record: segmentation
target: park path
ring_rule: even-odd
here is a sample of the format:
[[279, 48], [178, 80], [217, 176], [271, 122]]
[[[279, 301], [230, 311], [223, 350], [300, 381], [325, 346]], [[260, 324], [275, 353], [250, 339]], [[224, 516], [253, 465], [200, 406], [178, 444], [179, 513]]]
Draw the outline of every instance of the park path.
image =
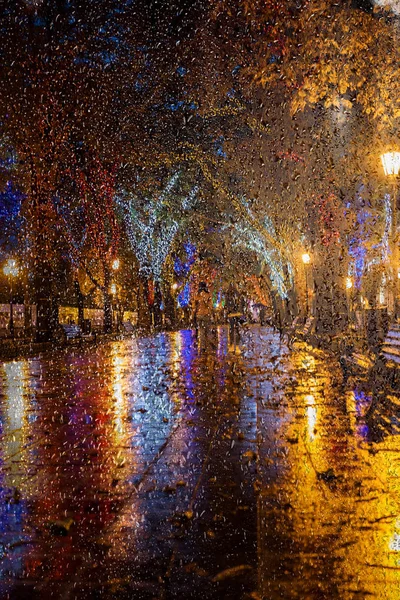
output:
[[191, 330], [56, 352], [35, 358], [0, 364], [0, 598], [131, 599], [195, 598], [336, 599], [366, 598], [398, 600], [400, 587], [399, 408], [397, 394], [387, 394], [372, 413], [367, 413], [371, 398], [367, 381], [349, 381], [345, 387], [335, 359], [301, 344], [289, 351], [270, 329], [253, 326], [246, 331], [241, 356], [228, 354], [225, 328], [220, 328], [214, 345], [199, 355]]

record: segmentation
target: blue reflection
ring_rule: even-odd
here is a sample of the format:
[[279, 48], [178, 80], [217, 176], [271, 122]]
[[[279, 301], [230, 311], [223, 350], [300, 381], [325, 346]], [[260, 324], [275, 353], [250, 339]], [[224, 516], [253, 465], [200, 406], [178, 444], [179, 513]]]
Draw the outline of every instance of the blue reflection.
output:
[[[364, 417], [371, 403], [371, 395], [360, 389], [355, 389], [353, 393], [354, 393], [354, 398], [355, 410], [358, 418]], [[370, 429], [368, 425], [365, 421], [358, 421], [356, 428], [356, 433], [360, 438], [364, 439], [368, 439], [370, 435]]]
[[182, 291], [178, 296], [178, 303], [179, 307], [183, 308], [188, 306], [190, 302], [190, 286], [189, 282], [187, 282], [184, 287]]
[[195, 401], [194, 384], [192, 374], [193, 364], [196, 353], [195, 349], [196, 347], [193, 330], [183, 330], [180, 332], [181, 344], [181, 371], [183, 375], [186, 397], [189, 403], [193, 403]]

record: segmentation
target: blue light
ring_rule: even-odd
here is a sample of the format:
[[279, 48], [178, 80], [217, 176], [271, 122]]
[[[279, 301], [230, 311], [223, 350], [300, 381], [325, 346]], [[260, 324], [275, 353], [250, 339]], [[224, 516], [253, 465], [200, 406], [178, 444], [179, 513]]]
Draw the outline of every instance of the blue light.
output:
[[25, 197], [23, 193], [16, 188], [10, 180], [6, 185], [4, 191], [0, 193], [0, 247], [2, 251], [7, 252], [16, 250], [18, 246], [18, 234], [24, 221], [20, 214], [22, 203]]
[[178, 256], [175, 257], [174, 262], [174, 270], [176, 275], [181, 275], [185, 276], [189, 274], [191, 267], [195, 261], [196, 253], [196, 247], [192, 244], [190, 242], [186, 242], [183, 246], [187, 256], [187, 260], [185, 261], [181, 260]]
[[186, 307], [189, 305], [190, 299], [190, 284], [187, 282], [184, 287], [182, 291], [178, 296], [178, 306], [182, 308]]

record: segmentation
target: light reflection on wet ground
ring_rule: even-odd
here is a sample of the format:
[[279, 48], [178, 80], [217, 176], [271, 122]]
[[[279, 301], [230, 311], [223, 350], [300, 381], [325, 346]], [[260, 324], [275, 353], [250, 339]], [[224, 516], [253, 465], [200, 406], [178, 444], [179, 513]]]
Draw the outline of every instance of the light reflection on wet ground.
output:
[[365, 598], [397, 600], [400, 594], [399, 396], [394, 393], [385, 395], [370, 391], [368, 381], [350, 381], [344, 386], [335, 360], [302, 344], [289, 351], [268, 328], [250, 327], [241, 356], [227, 355], [226, 331], [221, 327], [214, 345], [199, 356], [191, 330], [79, 349], [0, 365], [0, 598], [249, 598], [338, 599]]

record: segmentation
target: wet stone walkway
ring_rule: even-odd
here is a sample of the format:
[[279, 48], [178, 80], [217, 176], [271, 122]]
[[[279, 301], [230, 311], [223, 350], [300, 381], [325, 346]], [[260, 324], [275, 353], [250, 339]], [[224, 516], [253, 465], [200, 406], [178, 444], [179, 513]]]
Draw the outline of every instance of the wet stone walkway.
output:
[[337, 361], [324, 353], [300, 344], [289, 350], [270, 329], [253, 326], [246, 331], [241, 355], [228, 353], [225, 328], [220, 328], [216, 339], [206, 352], [199, 353], [191, 330], [56, 352], [39, 357], [0, 364], [0, 599], [200, 599], [307, 600], [367, 598], [383, 600], [400, 599], [400, 399], [394, 392], [372, 396], [368, 381], [350, 380], [344, 384]]

